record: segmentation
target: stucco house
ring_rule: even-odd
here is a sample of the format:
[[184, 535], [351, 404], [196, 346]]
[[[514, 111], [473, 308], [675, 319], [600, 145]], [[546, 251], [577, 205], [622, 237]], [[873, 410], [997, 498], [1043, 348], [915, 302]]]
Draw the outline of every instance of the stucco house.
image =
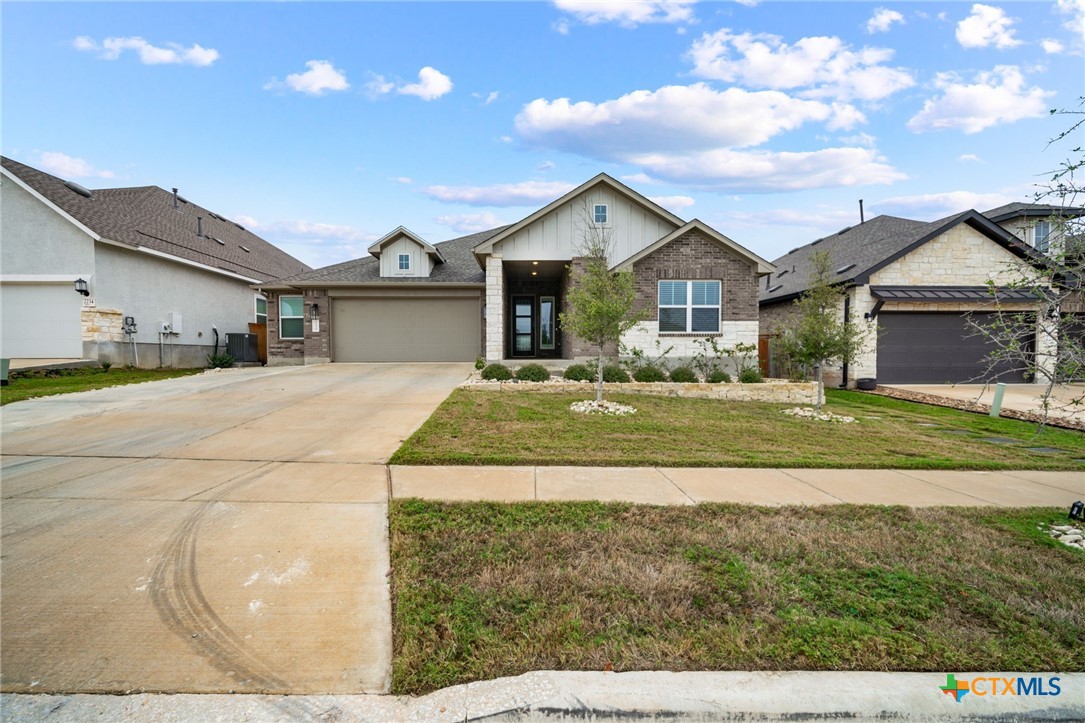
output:
[[[763, 350], [774, 326], [794, 310], [793, 303], [808, 287], [814, 253], [827, 251], [837, 281], [847, 290], [839, 310], [842, 318], [879, 327], [870, 337], [864, 353], [851, 363], [825, 370], [826, 383], [854, 386], [856, 378], [874, 378], [880, 383], [953, 383], [982, 381], [1029, 382], [1019, 370], [997, 369], [993, 375], [986, 372], [987, 340], [970, 330], [966, 314], [981, 323], [993, 321], [992, 281], [1002, 310], [1036, 310], [1038, 300], [1025, 290], [1006, 288], [1052, 243], [1057, 243], [1047, 219], [1067, 209], [1018, 202], [983, 213], [971, 210], [929, 223], [882, 215], [795, 249], [775, 260], [776, 270], [762, 281], [759, 297]], [[1052, 354], [1054, 339], [1039, 326], [1050, 322], [1038, 317], [1036, 335], [1027, 340], [1041, 358]], [[772, 359], [769, 372], [780, 373]]]
[[[205, 366], [218, 330], [222, 352], [225, 333], [246, 333], [266, 322], [266, 300], [251, 287], [256, 282], [303, 272], [310, 267], [235, 223], [172, 192], [153, 186], [90, 190], [5, 157], [0, 164], [0, 314], [2, 321], [0, 356], [17, 359], [88, 360], [124, 365], [138, 361], [139, 366]], [[77, 293], [77, 281], [86, 291]]]
[[758, 337], [757, 280], [774, 269], [769, 263], [699, 220], [685, 221], [607, 174], [600, 174], [514, 224], [434, 244], [401, 226], [368, 247], [369, 256], [257, 285], [268, 297], [269, 364], [376, 361], [471, 361], [482, 355], [487, 361], [586, 357], [593, 352], [582, 342], [561, 329], [558, 320], [583, 260], [577, 256], [585, 232], [606, 232], [613, 243], [609, 261], [614, 269], [631, 269], [637, 280], [638, 304], [648, 310], [648, 318], [622, 339], [627, 345], [652, 349], [657, 338], [675, 347], [674, 358], [693, 356], [695, 340], [712, 335], [722, 344], [755, 343]]

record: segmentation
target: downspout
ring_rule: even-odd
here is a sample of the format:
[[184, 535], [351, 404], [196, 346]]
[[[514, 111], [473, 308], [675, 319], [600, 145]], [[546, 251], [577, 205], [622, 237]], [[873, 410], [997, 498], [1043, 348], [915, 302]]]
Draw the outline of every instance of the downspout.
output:
[[[842, 365], [842, 382], [840, 386], [841, 389], [848, 389], [849, 363], [845, 360]], [[850, 321], [850, 293], [846, 293], [844, 299], [844, 322], [846, 326]]]
[[216, 325], [212, 325], [212, 329], [214, 334], [214, 356], [217, 357], [218, 355], [219, 337], [219, 333]]

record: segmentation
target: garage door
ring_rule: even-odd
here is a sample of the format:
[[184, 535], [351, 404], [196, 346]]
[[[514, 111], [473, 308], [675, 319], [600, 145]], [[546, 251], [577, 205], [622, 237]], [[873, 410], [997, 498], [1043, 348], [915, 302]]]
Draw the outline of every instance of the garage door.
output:
[[[1065, 340], [1060, 335], [1060, 358], [1066, 359], [1072, 355], [1077, 359], [1081, 349], [1085, 347], [1085, 313], [1068, 314], [1061, 331], [1060, 333], [1073, 340], [1073, 345], [1068, 347]], [[1085, 368], [1073, 376], [1078, 381], [1085, 381]]]
[[[964, 316], [954, 313], [925, 313], [883, 312], [877, 317], [881, 331], [877, 343], [877, 378], [879, 383], [937, 383], [983, 381], [1026, 382], [1022, 373], [1014, 371], [1009, 366], [996, 369], [993, 379], [985, 379], [987, 364], [984, 359], [990, 348], [983, 336], [973, 335]], [[972, 318], [981, 323], [991, 323], [995, 317], [989, 313], [975, 313]]]
[[2, 325], [0, 355], [5, 358], [43, 358], [82, 359], [81, 309], [83, 297], [75, 293], [70, 281], [63, 284], [0, 284], [0, 321]]
[[478, 296], [471, 298], [460, 297], [372, 298], [333, 299], [331, 304], [332, 361], [345, 362], [434, 361], [474, 361], [481, 352], [481, 323], [480, 300]]

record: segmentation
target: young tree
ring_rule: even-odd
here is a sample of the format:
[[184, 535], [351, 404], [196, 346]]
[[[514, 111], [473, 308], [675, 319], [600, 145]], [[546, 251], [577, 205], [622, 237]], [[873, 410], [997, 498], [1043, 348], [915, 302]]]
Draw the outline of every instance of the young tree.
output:
[[794, 303], [794, 313], [778, 324], [774, 329], [776, 350], [808, 370], [812, 367], [816, 372], [816, 380], [818, 384], [817, 409], [821, 409], [824, 397], [823, 371], [826, 364], [851, 361], [863, 349], [869, 330], [866, 325], [843, 320], [841, 313], [845, 291], [832, 284], [831, 260], [828, 252], [818, 252], [811, 256], [813, 267], [810, 278], [810, 288]]
[[633, 308], [636, 294], [634, 277], [630, 271], [612, 272], [609, 267], [609, 257], [612, 251], [612, 230], [609, 225], [595, 222], [594, 211], [585, 198], [581, 204], [577, 225], [579, 241], [574, 253], [584, 259], [584, 269], [575, 275], [566, 298], [566, 309], [558, 317], [563, 329], [586, 341], [597, 349], [597, 380], [596, 401], [601, 403], [603, 396], [603, 371], [606, 346], [617, 347], [623, 334], [644, 318], [645, 312], [634, 313]]

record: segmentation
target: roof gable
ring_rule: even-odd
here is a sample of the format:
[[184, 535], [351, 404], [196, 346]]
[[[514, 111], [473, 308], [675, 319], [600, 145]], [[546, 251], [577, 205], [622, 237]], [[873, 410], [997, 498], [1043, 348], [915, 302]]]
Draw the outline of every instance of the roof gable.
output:
[[698, 219], [694, 219], [623, 261], [615, 265], [613, 270], [620, 270], [631, 269], [636, 262], [648, 256], [678, 238], [692, 231], [699, 231], [712, 241], [722, 246], [732, 253], [754, 264], [759, 275], [769, 274], [775, 271], [775, 267], [764, 259], [720, 233], [710, 226]]
[[445, 260], [438, 249], [424, 240], [419, 236], [402, 226], [400, 226], [387, 234], [370, 246], [367, 250], [373, 256], [379, 258], [384, 247], [392, 243], [400, 238], [406, 238], [418, 245], [428, 254], [433, 256], [435, 263], [444, 263]]

